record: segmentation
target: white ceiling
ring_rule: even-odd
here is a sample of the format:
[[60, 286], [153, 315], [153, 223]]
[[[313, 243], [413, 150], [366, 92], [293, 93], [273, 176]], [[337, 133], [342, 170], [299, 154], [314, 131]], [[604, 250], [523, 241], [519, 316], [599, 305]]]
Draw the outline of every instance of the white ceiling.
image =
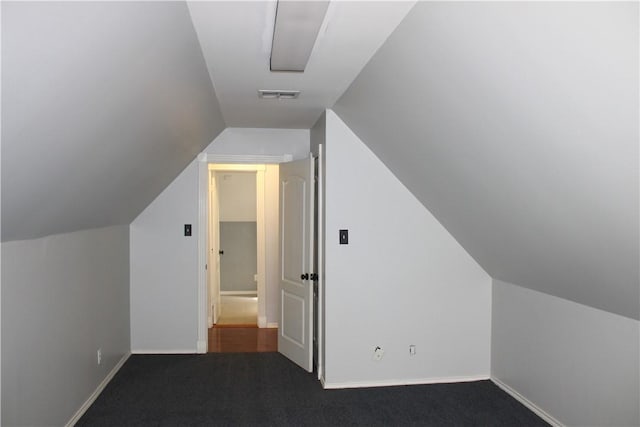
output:
[[[414, 5], [415, 1], [370, 2], [331, 1], [305, 73], [269, 72], [269, 59], [276, 6], [276, 1], [240, 2], [188, 2], [191, 15], [226, 124], [231, 127], [310, 128], [325, 108], [330, 108], [356, 77], [364, 66]], [[279, 100], [259, 99], [256, 92], [260, 89], [288, 89], [301, 91], [300, 98], [293, 100]]]

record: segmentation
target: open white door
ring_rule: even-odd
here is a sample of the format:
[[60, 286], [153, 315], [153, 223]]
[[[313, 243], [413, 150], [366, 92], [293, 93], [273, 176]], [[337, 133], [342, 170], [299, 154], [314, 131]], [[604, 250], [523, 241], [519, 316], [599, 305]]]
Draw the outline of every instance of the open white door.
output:
[[213, 324], [217, 323], [220, 312], [220, 285], [219, 281], [220, 275], [219, 236], [219, 205], [216, 178], [216, 173], [213, 171], [209, 171], [209, 258], [208, 262], [209, 284], [209, 318]]
[[309, 372], [312, 372], [313, 320], [313, 273], [314, 186], [313, 177], [314, 159], [310, 158], [293, 162], [280, 164], [280, 285], [281, 311], [278, 342], [278, 351]]

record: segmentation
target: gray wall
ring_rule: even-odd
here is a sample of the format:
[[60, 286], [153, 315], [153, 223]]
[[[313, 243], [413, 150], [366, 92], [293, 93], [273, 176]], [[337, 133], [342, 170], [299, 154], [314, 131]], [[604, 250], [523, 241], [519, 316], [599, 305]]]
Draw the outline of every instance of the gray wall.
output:
[[[129, 223], [224, 129], [225, 125], [186, 3], [181, 2], [2, 2], [2, 241], [22, 240], [73, 231]], [[34, 170], [47, 179], [33, 179]]]
[[640, 400], [639, 346], [640, 322], [553, 296], [499, 281], [494, 281], [492, 304], [492, 376], [516, 391], [563, 424], [577, 426], [640, 426], [639, 404]]
[[639, 2], [418, 2], [333, 108], [340, 117], [434, 215], [492, 277], [629, 317], [640, 320], [639, 256], [639, 120]]
[[[2, 243], [2, 425], [65, 425], [122, 357], [130, 351], [129, 322], [129, 234], [127, 226], [116, 226], [52, 236], [31, 240]], [[96, 350], [102, 348], [102, 365], [97, 365]]]
[[254, 279], [254, 276], [257, 272], [257, 245], [256, 222], [224, 222], [220, 221], [220, 249], [224, 250], [224, 254], [220, 257], [220, 285], [221, 291], [257, 291], [257, 283]]

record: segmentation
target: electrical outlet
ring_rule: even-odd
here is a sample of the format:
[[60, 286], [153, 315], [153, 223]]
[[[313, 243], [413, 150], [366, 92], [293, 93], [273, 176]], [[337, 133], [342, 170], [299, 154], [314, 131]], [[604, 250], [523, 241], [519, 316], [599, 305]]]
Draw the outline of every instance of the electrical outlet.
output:
[[375, 361], [381, 361], [384, 355], [384, 351], [381, 347], [377, 346], [374, 349], [373, 356], [373, 360]]
[[409, 355], [412, 356], [416, 355], [416, 346], [414, 345], [410, 345], [409, 348]]
[[100, 347], [97, 351], [97, 364], [100, 365], [101, 365], [102, 357], [102, 352]]

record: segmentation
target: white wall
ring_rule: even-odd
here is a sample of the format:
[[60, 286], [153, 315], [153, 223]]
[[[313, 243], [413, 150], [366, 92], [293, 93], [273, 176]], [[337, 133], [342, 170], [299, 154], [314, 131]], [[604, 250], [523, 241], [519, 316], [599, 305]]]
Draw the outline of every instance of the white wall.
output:
[[[195, 352], [197, 347], [197, 284], [198, 188], [198, 165], [195, 159], [130, 225], [131, 239], [131, 352]], [[192, 224], [192, 236], [185, 237], [183, 231], [184, 224]]]
[[[326, 335], [325, 348], [325, 386], [373, 385], [454, 380], [489, 377], [490, 361], [491, 279], [438, 222], [341, 120], [334, 112], [329, 110], [326, 115], [325, 274]], [[350, 232], [348, 245], [338, 245], [338, 230], [347, 228]], [[382, 361], [372, 361], [373, 348], [380, 345], [386, 352]], [[417, 355], [409, 356], [409, 344], [416, 345]]]
[[[198, 164], [194, 160], [131, 224], [131, 347], [133, 352], [195, 352], [197, 348], [197, 308]], [[269, 129], [227, 129], [206, 148], [205, 152], [211, 154], [260, 155], [276, 155], [293, 154], [294, 158], [305, 158], [309, 152], [309, 130]], [[278, 283], [277, 258], [268, 258], [266, 269], [267, 280], [266, 299], [267, 324], [277, 322], [279, 309], [277, 290], [269, 287], [269, 283]], [[277, 254], [277, 213], [268, 210], [266, 220], [267, 234], [266, 239], [267, 253]], [[277, 193], [278, 185], [277, 166], [268, 166], [265, 174], [266, 192]], [[183, 237], [183, 226], [186, 222], [193, 225], [193, 237]]]
[[[2, 243], [2, 426], [65, 425], [114, 367], [129, 351], [129, 235], [127, 225], [88, 230], [30, 240]], [[98, 367], [96, 351], [102, 348], [102, 363]]]
[[546, 294], [496, 280], [493, 284], [492, 359], [492, 377], [515, 391], [564, 425], [589, 426], [640, 426], [640, 370], [639, 347], [640, 325], [638, 321]]
[[220, 222], [256, 222], [256, 172], [216, 172], [216, 182], [218, 193]]
[[276, 129], [254, 128], [226, 128], [204, 151], [205, 153], [218, 154], [247, 155], [278, 155], [291, 154], [294, 160], [308, 157], [309, 151], [309, 130], [301, 129]]

